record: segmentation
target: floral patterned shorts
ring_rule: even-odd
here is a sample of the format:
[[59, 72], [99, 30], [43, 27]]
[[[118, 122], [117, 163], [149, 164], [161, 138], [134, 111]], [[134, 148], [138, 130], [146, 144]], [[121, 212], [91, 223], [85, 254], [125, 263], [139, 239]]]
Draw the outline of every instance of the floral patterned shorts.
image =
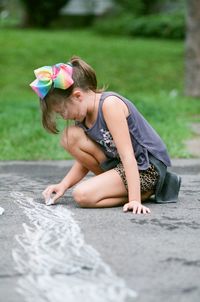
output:
[[[158, 180], [159, 176], [159, 174], [153, 164], [151, 164], [148, 169], [143, 171], [139, 171], [140, 179], [141, 193], [146, 193], [146, 192], [154, 190]], [[124, 168], [121, 162], [113, 169], [116, 171], [117, 171], [121, 178], [125, 186], [127, 191], [128, 191], [128, 187], [126, 178]]]

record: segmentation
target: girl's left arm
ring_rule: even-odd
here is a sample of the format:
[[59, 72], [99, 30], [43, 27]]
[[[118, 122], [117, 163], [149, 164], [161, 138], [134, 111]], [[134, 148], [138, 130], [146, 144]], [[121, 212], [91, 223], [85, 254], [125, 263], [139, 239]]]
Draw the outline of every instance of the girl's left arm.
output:
[[132, 210], [134, 214], [135, 213], [150, 213], [149, 209], [141, 204], [140, 181], [139, 173], [135, 157], [130, 135], [127, 120], [128, 112], [128, 108], [119, 98], [112, 96], [105, 99], [104, 103], [102, 108], [105, 121], [110, 132], [112, 136], [117, 149], [124, 168], [128, 185], [128, 198], [129, 202], [124, 205], [124, 211]]

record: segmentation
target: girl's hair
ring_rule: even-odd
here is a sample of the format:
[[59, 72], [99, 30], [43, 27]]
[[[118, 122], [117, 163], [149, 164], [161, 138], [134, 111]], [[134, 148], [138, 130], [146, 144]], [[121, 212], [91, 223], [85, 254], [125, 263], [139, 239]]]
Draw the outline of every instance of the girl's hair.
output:
[[97, 85], [97, 81], [95, 71], [84, 61], [80, 57], [73, 56], [69, 61], [72, 65], [73, 69], [72, 76], [74, 82], [72, 86], [65, 90], [57, 88], [52, 87], [48, 94], [44, 99], [40, 99], [40, 104], [42, 112], [42, 123], [45, 129], [50, 132], [54, 134], [60, 133], [58, 129], [57, 130], [55, 114], [53, 111], [53, 106], [58, 105], [62, 105], [71, 95], [73, 91], [76, 87], [80, 88], [85, 91], [91, 90], [96, 93], [97, 92], [102, 92], [103, 90], [98, 90]]

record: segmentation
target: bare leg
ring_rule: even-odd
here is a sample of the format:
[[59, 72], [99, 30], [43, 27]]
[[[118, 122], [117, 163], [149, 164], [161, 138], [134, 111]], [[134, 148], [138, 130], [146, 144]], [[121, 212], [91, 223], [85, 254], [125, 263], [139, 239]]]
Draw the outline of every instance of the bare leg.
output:
[[97, 144], [87, 137], [84, 132], [80, 127], [75, 126], [71, 126], [71, 127], [65, 129], [62, 136], [61, 143], [61, 144], [65, 149], [67, 151], [79, 162], [86, 168], [90, 171], [97, 175], [102, 173], [103, 172], [101, 168], [100, 167], [100, 163], [101, 163], [106, 160], [106, 157], [103, 152], [99, 147], [98, 144]]
[[76, 186], [73, 192], [73, 196], [76, 202], [82, 207], [110, 207], [124, 205], [127, 201], [127, 192], [125, 187], [119, 175], [114, 169], [108, 171], [84, 181]]
[[[87, 180], [81, 183], [76, 186], [73, 192], [73, 196], [76, 202], [82, 207], [94, 207], [92, 208], [108, 207], [121, 206], [128, 202], [128, 194], [123, 182], [121, 178], [117, 172], [113, 169], [108, 171]], [[153, 190], [142, 195], [142, 201], [147, 199], [153, 194]]]
[[63, 132], [62, 140], [61, 141], [61, 145], [86, 168], [98, 176], [96, 176], [77, 185], [74, 190], [73, 195], [75, 200], [80, 206], [85, 207], [110, 207], [124, 205], [127, 201], [127, 192], [122, 180], [118, 173], [113, 169], [106, 172], [103, 172], [99, 165], [106, 159], [104, 154], [97, 144], [91, 140], [85, 135], [84, 131], [80, 128], [75, 126], [71, 126]]

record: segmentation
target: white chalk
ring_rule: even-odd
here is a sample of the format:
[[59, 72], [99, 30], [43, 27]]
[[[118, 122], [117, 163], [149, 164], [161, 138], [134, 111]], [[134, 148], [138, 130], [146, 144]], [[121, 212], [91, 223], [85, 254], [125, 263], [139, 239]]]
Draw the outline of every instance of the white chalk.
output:
[[0, 208], [0, 215], [2, 215], [3, 214], [5, 210], [1, 207]]
[[53, 199], [50, 197], [46, 202], [45, 200], [45, 204], [48, 206], [55, 204], [54, 203]]
[[111, 269], [102, 259], [99, 253], [85, 242], [84, 236], [79, 226], [73, 217], [73, 213], [64, 206], [60, 205], [53, 207], [46, 207], [37, 202], [32, 198], [22, 194], [21, 192], [11, 192], [13, 200], [23, 210], [29, 221], [28, 224], [23, 223], [24, 233], [19, 233], [16, 237], [17, 241], [12, 253], [16, 268], [20, 275], [16, 283], [16, 289], [22, 296], [24, 301], [33, 302], [61, 302], [65, 301], [70, 302], [80, 302], [84, 301], [95, 302], [118, 302], [133, 301], [137, 294], [132, 289], [128, 288], [123, 279], [114, 274]]

